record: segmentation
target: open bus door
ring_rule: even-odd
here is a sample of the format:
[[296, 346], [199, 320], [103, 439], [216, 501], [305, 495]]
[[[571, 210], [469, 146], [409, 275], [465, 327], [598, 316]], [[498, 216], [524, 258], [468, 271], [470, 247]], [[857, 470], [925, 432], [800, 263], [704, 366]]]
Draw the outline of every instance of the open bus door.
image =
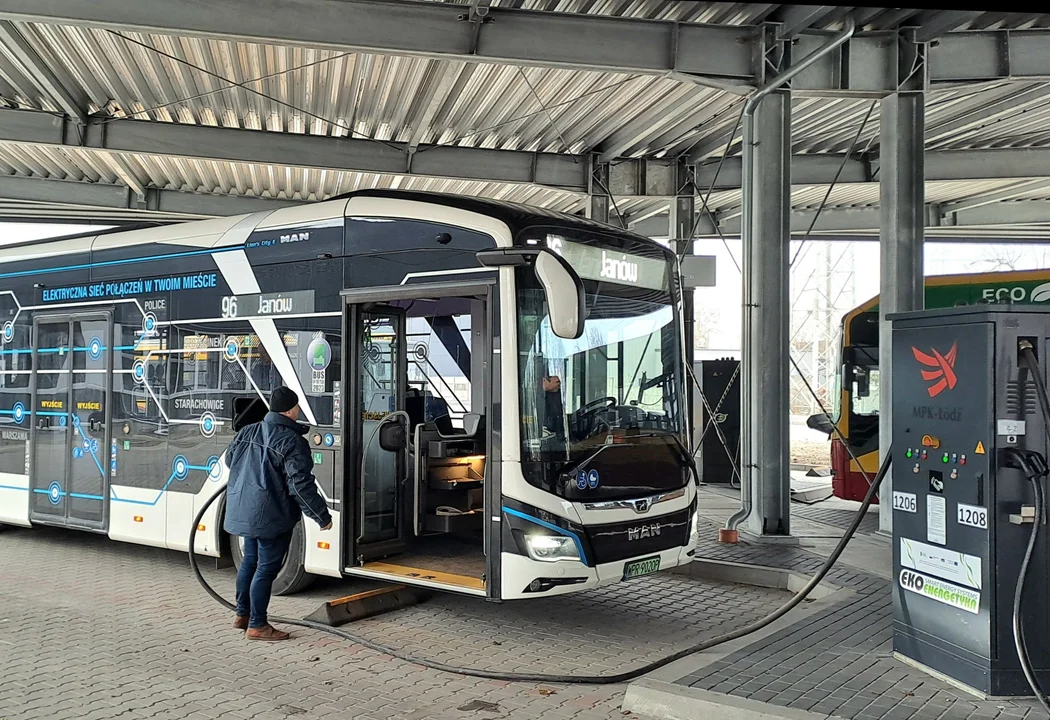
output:
[[499, 502], [498, 463], [491, 462], [491, 401], [494, 376], [491, 329], [495, 282], [431, 283], [344, 291], [343, 405], [343, 510], [341, 531], [343, 572], [489, 597], [498, 592], [499, 525], [486, 510]]

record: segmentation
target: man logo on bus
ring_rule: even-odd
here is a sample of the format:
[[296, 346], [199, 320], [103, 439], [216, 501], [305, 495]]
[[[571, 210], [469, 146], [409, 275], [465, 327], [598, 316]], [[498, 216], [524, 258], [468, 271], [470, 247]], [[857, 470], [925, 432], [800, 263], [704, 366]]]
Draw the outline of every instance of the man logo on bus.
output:
[[949, 352], [943, 356], [937, 349], [931, 348], [932, 356], [912, 346], [912, 351], [915, 358], [920, 364], [932, 369], [922, 370], [922, 378], [928, 382], [934, 382], [927, 388], [930, 398], [935, 397], [946, 389], [951, 390], [957, 385], [957, 378], [954, 368], [957, 357], [957, 343], [953, 343]]

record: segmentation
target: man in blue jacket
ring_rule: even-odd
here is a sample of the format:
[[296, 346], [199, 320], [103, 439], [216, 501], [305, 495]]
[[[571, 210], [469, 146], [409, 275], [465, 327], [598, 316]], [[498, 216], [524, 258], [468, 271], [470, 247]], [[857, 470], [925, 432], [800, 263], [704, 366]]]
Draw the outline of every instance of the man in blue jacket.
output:
[[263, 421], [242, 428], [229, 446], [225, 461], [230, 470], [224, 528], [230, 535], [243, 537], [243, 557], [236, 584], [236, 619], [233, 627], [246, 631], [249, 640], [275, 641], [288, 639], [290, 634], [274, 629], [268, 622], [267, 611], [273, 584], [288, 551], [294, 529], [304, 515], [317, 522], [323, 531], [332, 528], [331, 515], [315, 484], [311, 451], [304, 436], [309, 428], [297, 422], [299, 415], [299, 399], [294, 391], [282, 386], [272, 392], [269, 411]]

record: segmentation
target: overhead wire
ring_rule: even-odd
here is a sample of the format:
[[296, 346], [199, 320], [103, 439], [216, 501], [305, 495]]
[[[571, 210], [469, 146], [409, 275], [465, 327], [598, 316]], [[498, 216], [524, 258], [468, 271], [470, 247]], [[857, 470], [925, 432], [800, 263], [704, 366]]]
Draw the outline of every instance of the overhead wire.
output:
[[115, 30], [105, 29], [106, 32], [168, 59], [191, 68], [201, 73], [225, 83], [302, 114], [346, 131], [350, 136], [380, 144], [391, 149], [407, 155], [405, 149], [393, 143], [375, 138], [351, 128], [344, 122], [329, 119], [311, 111], [253, 88], [249, 87], [247, 83], [236, 81], [144, 42], [138, 40]]
[[[134, 115], [149, 114], [175, 105], [184, 104], [205, 97], [216, 94], [230, 91], [233, 87], [224, 87], [201, 92], [185, 97], [133, 111], [128, 116], [115, 116], [100, 118], [96, 124], [102, 125], [123, 120], [131, 119]], [[244, 81], [244, 85], [249, 85], [278, 77], [353, 56], [356, 53], [347, 52], [334, 55], [330, 57], [302, 64], [276, 71]], [[268, 96], [268, 99], [274, 100]]]

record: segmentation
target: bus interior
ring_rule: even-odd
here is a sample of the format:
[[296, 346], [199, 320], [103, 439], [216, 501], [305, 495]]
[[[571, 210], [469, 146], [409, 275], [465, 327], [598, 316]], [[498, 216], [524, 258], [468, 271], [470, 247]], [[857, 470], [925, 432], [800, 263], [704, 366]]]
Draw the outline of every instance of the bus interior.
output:
[[345, 424], [344, 497], [349, 499], [343, 515], [353, 511], [353, 517], [344, 520], [346, 573], [423, 581], [485, 595], [488, 575], [485, 511], [488, 443], [486, 420], [490, 382], [487, 286], [474, 294], [358, 302], [349, 305], [347, 337], [354, 339], [347, 366], [346, 405], [362, 422]]

